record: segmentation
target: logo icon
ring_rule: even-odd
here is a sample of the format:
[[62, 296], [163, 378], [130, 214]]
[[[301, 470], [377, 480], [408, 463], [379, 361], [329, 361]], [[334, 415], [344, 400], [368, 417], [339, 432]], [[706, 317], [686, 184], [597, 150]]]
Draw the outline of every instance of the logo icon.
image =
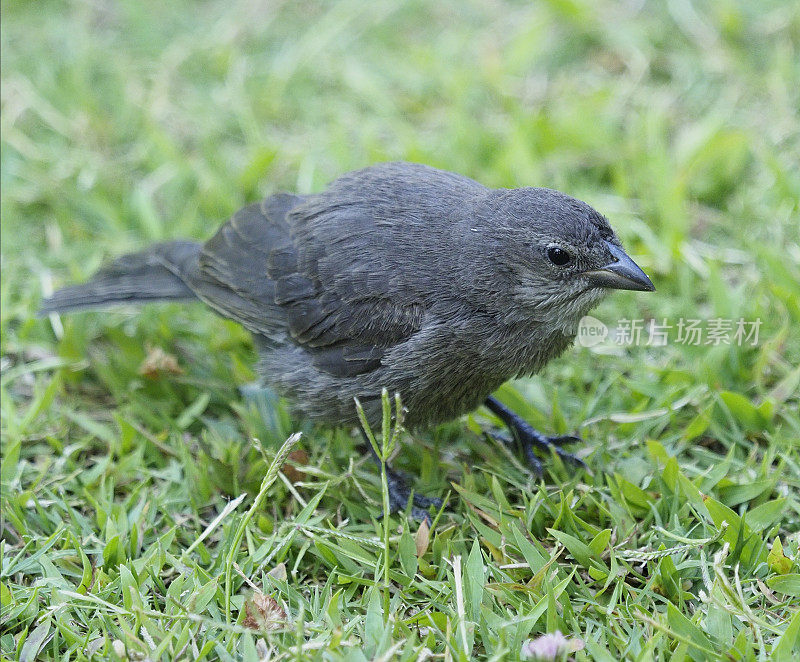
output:
[[579, 322], [576, 337], [577, 342], [580, 346], [590, 348], [604, 342], [608, 336], [609, 332], [608, 327], [598, 319], [592, 316], [583, 316]]

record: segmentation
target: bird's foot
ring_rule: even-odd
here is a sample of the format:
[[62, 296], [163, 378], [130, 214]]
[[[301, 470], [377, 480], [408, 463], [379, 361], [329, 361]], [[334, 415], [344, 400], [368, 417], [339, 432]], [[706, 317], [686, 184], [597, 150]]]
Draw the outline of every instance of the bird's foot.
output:
[[430, 524], [431, 520], [430, 515], [426, 509], [430, 507], [441, 508], [443, 503], [442, 499], [435, 497], [430, 497], [414, 492], [408, 485], [404, 477], [386, 465], [386, 471], [390, 513], [400, 512], [405, 509], [413, 492], [413, 497], [411, 512], [412, 517], [416, 520], [421, 521], [425, 520]]
[[512, 435], [501, 433], [496, 433], [491, 436], [509, 447], [520, 447], [532, 473], [538, 477], [543, 476], [543, 467], [542, 460], [535, 454], [537, 450], [548, 455], [555, 453], [564, 463], [587, 470], [587, 465], [578, 457], [565, 451], [561, 446], [576, 443], [582, 443], [582, 438], [572, 435], [546, 436], [525, 422], [513, 426]]
[[495, 435], [497, 439], [507, 445], [516, 445], [520, 446], [533, 473], [540, 477], [543, 473], [542, 461], [536, 456], [535, 450], [550, 454], [554, 453], [564, 462], [587, 470], [586, 464], [579, 458], [563, 450], [561, 445], [583, 442], [579, 437], [571, 435], [549, 436], [543, 434], [534, 428], [522, 418], [493, 397], [489, 395], [484, 405], [504, 422], [511, 432], [511, 436], [505, 435]]
[[[443, 503], [442, 499], [435, 497], [430, 497], [414, 492], [409, 486], [402, 474], [392, 469], [388, 463], [385, 465], [389, 500], [389, 513], [395, 513], [405, 510], [413, 493], [411, 512], [412, 517], [416, 520], [431, 523], [430, 515], [426, 509], [433, 506], [438, 509], [442, 507]], [[366, 449], [380, 472], [382, 464], [363, 430], [359, 430], [364, 438]], [[383, 511], [379, 517], [383, 518]]]

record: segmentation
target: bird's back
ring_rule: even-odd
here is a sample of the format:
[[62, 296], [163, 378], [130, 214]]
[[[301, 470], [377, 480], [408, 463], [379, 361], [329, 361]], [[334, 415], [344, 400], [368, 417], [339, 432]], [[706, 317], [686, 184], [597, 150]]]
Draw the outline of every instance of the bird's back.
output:
[[449, 248], [453, 223], [464, 217], [464, 205], [487, 189], [468, 178], [416, 164], [394, 163], [375, 166], [343, 176], [322, 193], [306, 196], [279, 194], [240, 210], [202, 247], [197, 271], [189, 283], [196, 295], [221, 314], [239, 322], [258, 336], [262, 352], [289, 344], [302, 350], [317, 369], [339, 377], [351, 377], [377, 368], [386, 350], [419, 330], [425, 310], [431, 305], [430, 282], [434, 275], [425, 273], [426, 269], [442, 274], [442, 259], [458, 259]]

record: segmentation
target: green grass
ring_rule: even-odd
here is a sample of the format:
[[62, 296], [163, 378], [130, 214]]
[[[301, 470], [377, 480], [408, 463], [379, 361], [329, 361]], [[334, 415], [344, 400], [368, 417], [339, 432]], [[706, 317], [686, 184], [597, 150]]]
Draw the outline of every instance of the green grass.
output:
[[[790, 2], [631, 2], [556, 0], [525, 3], [439, 1], [302, 3], [212, 2], [9, 2], [2, 20], [2, 539], [2, 659], [258, 659], [425, 659], [425, 646], [437, 660], [515, 659], [524, 640], [555, 629], [587, 642], [577, 660], [789, 660], [800, 653], [800, 398], [800, 6]], [[450, 497], [429, 533], [400, 515], [378, 521], [383, 499], [379, 473], [358, 453], [359, 436], [290, 420], [283, 405], [264, 395], [239, 393], [254, 377], [254, 350], [245, 331], [198, 306], [168, 305], [64, 317], [60, 323], [33, 317], [43, 290], [87, 277], [106, 259], [164, 237], [206, 238], [236, 208], [275, 190], [312, 191], [350, 169], [389, 159], [415, 160], [466, 174], [492, 186], [542, 185], [562, 189], [602, 209], [658, 288], [654, 295], [618, 293], [594, 313], [612, 327], [618, 319], [762, 319], [758, 346], [644, 345], [600, 353], [577, 346], [535, 378], [504, 386], [499, 396], [545, 432], [580, 431], [591, 474], [553, 464], [544, 482], [534, 481], [514, 455], [479, 434], [493, 422], [484, 411], [423, 434], [402, 435], [393, 463], [417, 478], [418, 490]], [[154, 347], [174, 356], [180, 369], [139, 374]], [[283, 464], [278, 451], [295, 430], [304, 453]], [[268, 631], [252, 600], [274, 606], [282, 609]]]

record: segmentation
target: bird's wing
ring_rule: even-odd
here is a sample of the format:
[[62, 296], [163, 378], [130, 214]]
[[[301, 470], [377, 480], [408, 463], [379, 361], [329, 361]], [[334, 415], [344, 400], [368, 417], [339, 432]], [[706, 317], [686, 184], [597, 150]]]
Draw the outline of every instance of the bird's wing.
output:
[[285, 225], [287, 212], [302, 201], [302, 197], [286, 194], [277, 194], [259, 203], [251, 204], [236, 212], [203, 246], [199, 256], [199, 268], [189, 284], [199, 297], [220, 314], [236, 321], [252, 332], [274, 342], [281, 339], [280, 308], [274, 303], [275, 284], [267, 275], [267, 263], [270, 251], [288, 241], [288, 230]]
[[425, 308], [402, 288], [394, 292], [390, 275], [380, 269], [369, 252], [368, 239], [359, 234], [370, 222], [363, 207], [354, 209], [327, 201], [307, 203], [311, 198], [281, 194], [241, 209], [205, 244], [201, 253], [199, 273], [192, 285], [198, 296], [220, 313], [236, 321], [273, 344], [291, 342], [307, 351], [316, 368], [337, 376], [353, 376], [374, 370], [389, 347], [408, 338], [420, 328]]

